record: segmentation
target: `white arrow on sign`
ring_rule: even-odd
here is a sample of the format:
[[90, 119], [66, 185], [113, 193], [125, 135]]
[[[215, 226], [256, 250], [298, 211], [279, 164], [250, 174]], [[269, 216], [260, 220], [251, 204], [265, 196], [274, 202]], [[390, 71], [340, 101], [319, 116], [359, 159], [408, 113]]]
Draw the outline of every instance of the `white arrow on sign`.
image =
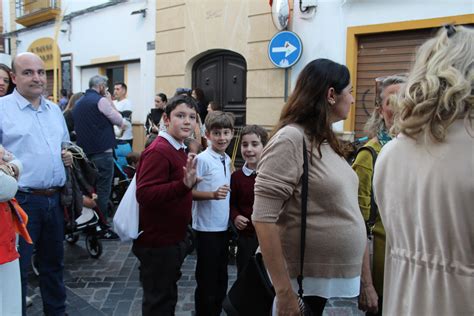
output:
[[287, 41], [286, 41], [283, 47], [274, 47], [272, 48], [272, 52], [275, 53], [284, 52], [285, 54], [285, 58], [287, 57], [297, 50], [297, 48]]

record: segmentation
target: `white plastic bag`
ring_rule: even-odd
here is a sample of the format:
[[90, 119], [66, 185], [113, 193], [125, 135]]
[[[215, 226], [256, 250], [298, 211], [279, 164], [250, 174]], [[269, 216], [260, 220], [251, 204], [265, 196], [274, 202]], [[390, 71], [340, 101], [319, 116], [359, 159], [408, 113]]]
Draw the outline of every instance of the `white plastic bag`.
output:
[[114, 230], [119, 236], [122, 241], [127, 241], [135, 239], [143, 232], [138, 232], [139, 222], [139, 205], [136, 199], [136, 176], [134, 176], [119, 205], [116, 211], [115, 215], [113, 219], [114, 226]]

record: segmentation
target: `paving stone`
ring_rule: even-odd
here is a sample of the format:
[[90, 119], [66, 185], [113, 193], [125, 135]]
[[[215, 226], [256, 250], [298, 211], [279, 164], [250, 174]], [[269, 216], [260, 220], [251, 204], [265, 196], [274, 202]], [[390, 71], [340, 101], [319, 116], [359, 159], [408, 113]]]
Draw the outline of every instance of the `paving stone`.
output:
[[113, 312], [115, 308], [115, 305], [114, 307], [108, 308], [101, 308], [100, 311], [106, 315], [113, 315]]
[[65, 282], [65, 286], [66, 286], [70, 288], [85, 288], [87, 284], [86, 282]]
[[100, 290], [95, 290], [95, 292], [93, 296], [93, 299], [97, 301], [101, 301], [105, 299], [107, 296], [109, 292], [109, 290], [105, 289], [98, 289]]
[[108, 288], [112, 287], [112, 282], [89, 282], [87, 285], [88, 288]]
[[117, 305], [114, 311], [114, 316], [128, 316], [129, 314], [130, 309], [131, 305], [131, 301], [120, 301]]
[[82, 280], [84, 282], [99, 282], [103, 281], [103, 278], [101, 277], [89, 277], [83, 276], [85, 277], [81, 277], [80, 280]]

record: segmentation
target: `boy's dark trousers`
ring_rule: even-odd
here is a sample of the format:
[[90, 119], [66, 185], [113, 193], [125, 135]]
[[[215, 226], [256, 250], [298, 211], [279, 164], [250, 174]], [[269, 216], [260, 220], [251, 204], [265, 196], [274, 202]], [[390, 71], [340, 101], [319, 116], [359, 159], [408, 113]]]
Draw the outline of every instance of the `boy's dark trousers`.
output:
[[140, 279], [143, 289], [142, 315], [146, 316], [157, 315], [174, 315], [178, 297], [177, 288], [177, 283], [181, 276], [181, 267], [186, 255], [186, 242], [182, 241], [175, 245], [158, 248], [143, 248], [133, 246], [132, 250], [135, 255], [140, 261]]
[[236, 260], [238, 276], [239, 276], [247, 265], [250, 259], [255, 253], [258, 246], [258, 242], [257, 238], [255, 234], [249, 236], [241, 234], [237, 242], [237, 253]]
[[196, 277], [197, 286], [195, 292], [195, 307], [197, 316], [217, 316], [221, 314], [222, 307], [222, 303], [227, 293], [228, 277], [227, 269], [228, 259], [229, 236], [227, 231], [221, 232], [202, 232], [196, 231], [197, 253], [197, 261], [195, 279]]

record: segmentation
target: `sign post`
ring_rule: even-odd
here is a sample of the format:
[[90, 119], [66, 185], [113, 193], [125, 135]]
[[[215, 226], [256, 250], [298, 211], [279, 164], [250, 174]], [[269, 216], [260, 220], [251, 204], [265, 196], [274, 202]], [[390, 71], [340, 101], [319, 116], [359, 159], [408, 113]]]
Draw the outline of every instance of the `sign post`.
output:
[[268, 47], [268, 55], [270, 60], [276, 67], [285, 69], [285, 92], [284, 90], [285, 101], [287, 101], [288, 91], [288, 69], [296, 63], [300, 58], [302, 54], [302, 43], [299, 37], [295, 33], [288, 31], [283, 31], [276, 34], [270, 41]]

